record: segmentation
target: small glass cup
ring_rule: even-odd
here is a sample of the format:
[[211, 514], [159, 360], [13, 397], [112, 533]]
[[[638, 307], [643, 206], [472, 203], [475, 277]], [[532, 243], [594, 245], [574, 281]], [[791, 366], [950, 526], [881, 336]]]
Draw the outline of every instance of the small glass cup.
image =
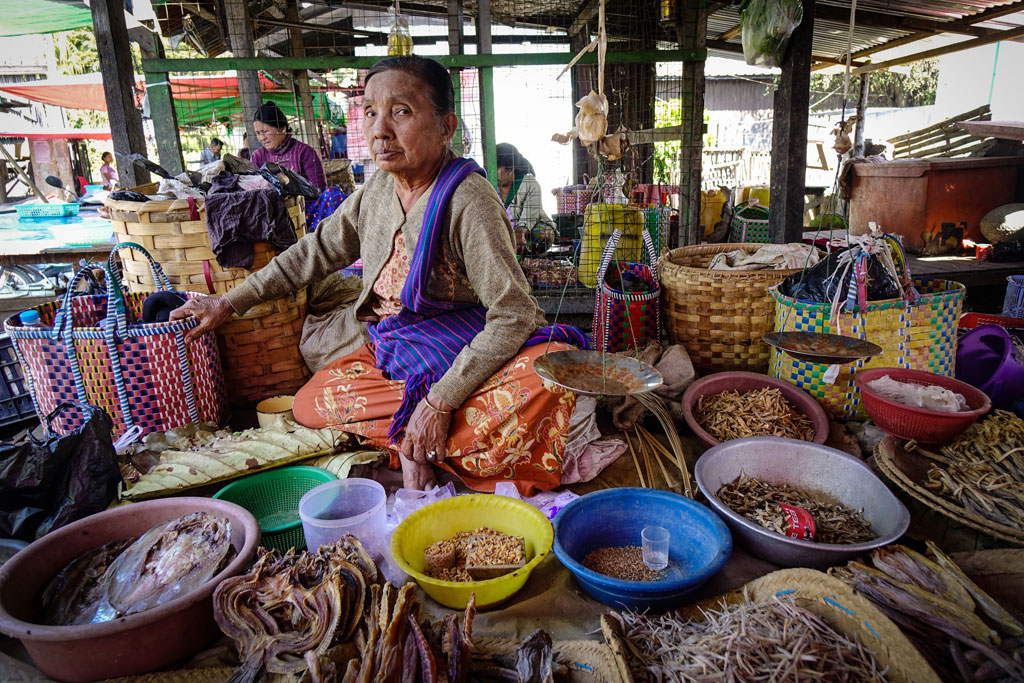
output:
[[670, 534], [666, 528], [658, 526], [647, 526], [642, 531], [642, 558], [645, 565], [652, 570], [658, 571], [667, 567], [669, 556], [669, 546]]

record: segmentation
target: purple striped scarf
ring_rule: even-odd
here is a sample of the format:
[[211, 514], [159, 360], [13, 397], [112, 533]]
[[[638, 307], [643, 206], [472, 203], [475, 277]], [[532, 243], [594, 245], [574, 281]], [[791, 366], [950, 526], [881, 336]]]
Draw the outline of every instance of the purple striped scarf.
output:
[[[367, 326], [375, 350], [376, 364], [389, 378], [406, 382], [402, 402], [389, 427], [388, 436], [390, 442], [396, 442], [418, 402], [424, 398], [433, 384], [450, 368], [456, 357], [485, 327], [487, 309], [478, 304], [431, 301], [424, 296], [443, 231], [443, 217], [447, 206], [458, 185], [471, 173], [485, 173], [473, 159], [457, 158], [449, 162], [440, 173], [428, 201], [421, 230], [410, 265], [410, 271], [399, 296], [404, 308], [399, 313]], [[527, 347], [550, 340], [570, 343], [585, 349], [590, 347], [586, 336], [574, 327], [559, 324], [540, 329], [523, 346]]]

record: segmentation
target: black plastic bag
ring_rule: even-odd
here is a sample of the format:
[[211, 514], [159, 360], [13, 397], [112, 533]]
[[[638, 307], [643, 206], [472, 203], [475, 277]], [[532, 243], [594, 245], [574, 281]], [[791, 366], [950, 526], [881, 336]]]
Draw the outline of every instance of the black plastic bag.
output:
[[1001, 242], [993, 245], [990, 260], [993, 262], [1020, 262], [1024, 261], [1024, 238]]
[[[835, 272], [842, 271], [846, 266], [839, 264], [840, 255], [849, 250], [832, 252], [828, 257], [807, 270], [790, 275], [781, 283], [779, 291], [783, 294], [802, 301], [821, 303], [832, 303], [838, 289], [841, 293], [840, 299], [845, 303], [850, 286], [857, 286], [852, 282], [853, 268], [849, 269], [844, 276]], [[866, 281], [867, 297], [869, 301], [892, 299], [901, 297], [900, 286], [890, 271], [873, 255], [869, 255], [867, 261], [867, 277]]]
[[281, 187], [281, 193], [285, 196], [301, 196], [311, 199], [315, 199], [319, 197], [321, 190], [304, 177], [281, 165], [273, 162], [267, 162], [259, 169], [268, 171], [279, 179]]
[[[116, 496], [118, 484], [121, 478], [111, 435], [113, 425], [110, 417], [99, 407], [82, 404], [62, 403], [48, 416], [46, 422], [48, 436], [41, 442], [30, 436], [17, 443], [0, 442], [0, 537], [31, 541], [69, 523], [104, 510]], [[86, 423], [73, 433], [61, 436], [49, 432], [49, 424], [59, 413], [68, 408], [84, 410], [89, 417]]]

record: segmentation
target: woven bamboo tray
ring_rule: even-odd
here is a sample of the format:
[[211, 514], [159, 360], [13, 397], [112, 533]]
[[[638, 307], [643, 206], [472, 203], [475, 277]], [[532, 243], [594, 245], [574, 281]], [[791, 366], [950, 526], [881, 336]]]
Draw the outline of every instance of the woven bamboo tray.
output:
[[[107, 201], [117, 242], [135, 242], [143, 245], [161, 264], [174, 289], [222, 295], [242, 283], [248, 275], [265, 266], [277, 253], [267, 242], [254, 244], [254, 260], [251, 268], [221, 268], [211, 248], [206, 225], [204, 199], [196, 199], [192, 209], [187, 200], [137, 202]], [[231, 403], [238, 405], [281, 394], [293, 394], [311, 377], [298, 348], [306, 310], [307, 293], [304, 289], [294, 295], [258, 305], [242, 316], [234, 316], [216, 331]], [[134, 250], [122, 253], [123, 279], [131, 292], [151, 292], [157, 289], [148, 265]], [[305, 212], [303, 198], [289, 197], [285, 200], [288, 214], [300, 238], [305, 234]]]
[[663, 293], [662, 317], [671, 342], [681, 344], [686, 348], [696, 369], [702, 373], [730, 370], [746, 370], [764, 373], [768, 370], [770, 348], [760, 340], [774, 328], [775, 303], [768, 289], [798, 270], [738, 271], [711, 271], [708, 267], [715, 255], [741, 249], [750, 254], [765, 245], [755, 243], [736, 244], [705, 244], [678, 248], [664, 255], [658, 263], [659, 278]]
[[[798, 605], [816, 614], [845, 637], [857, 640], [873, 654], [881, 667], [888, 669], [888, 680], [898, 683], [939, 683], [940, 680], [924, 658], [896, 625], [869, 601], [843, 582], [816, 570], [800, 568], [777, 571], [750, 582], [744, 587], [751, 602], [766, 602], [781, 592], [794, 597]], [[621, 677], [629, 683], [634, 681], [629, 668], [630, 644], [623, 638], [617, 619], [602, 616], [602, 630], [615, 655]], [[707, 600], [682, 610], [682, 616], [694, 620], [704, 620], [702, 610], [719, 609], [723, 599], [728, 605], [744, 601], [743, 588], [720, 597]]]
[[875, 464], [884, 475], [901, 489], [926, 506], [957, 522], [978, 530], [995, 538], [1020, 546], [1024, 546], [1024, 529], [1018, 529], [996, 523], [979, 516], [950, 500], [936, 494], [922, 485], [933, 461], [923, 454], [916, 452], [910, 452], [903, 448], [904, 440], [890, 435], [881, 440], [874, 451]]

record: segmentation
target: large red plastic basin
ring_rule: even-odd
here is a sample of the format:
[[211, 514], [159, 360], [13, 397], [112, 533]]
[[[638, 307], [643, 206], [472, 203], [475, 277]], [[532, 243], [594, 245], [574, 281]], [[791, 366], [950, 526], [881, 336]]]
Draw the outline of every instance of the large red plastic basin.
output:
[[[210, 642], [219, 632], [213, 616], [211, 595], [221, 580], [240, 573], [251, 562], [261, 538], [256, 518], [242, 507], [225, 501], [194, 497], [182, 497], [126, 505], [91, 516], [54, 531], [20, 551], [0, 569], [0, 632], [20, 639], [38, 668], [55, 679], [78, 683], [151, 672], [190, 657]], [[108, 542], [141, 534], [159, 524], [197, 510], [228, 518], [231, 523], [231, 543], [238, 553], [225, 569], [194, 591], [146, 611], [105, 623], [74, 626], [51, 626], [38, 623], [41, 606], [40, 595], [51, 579], [78, 555]]]

